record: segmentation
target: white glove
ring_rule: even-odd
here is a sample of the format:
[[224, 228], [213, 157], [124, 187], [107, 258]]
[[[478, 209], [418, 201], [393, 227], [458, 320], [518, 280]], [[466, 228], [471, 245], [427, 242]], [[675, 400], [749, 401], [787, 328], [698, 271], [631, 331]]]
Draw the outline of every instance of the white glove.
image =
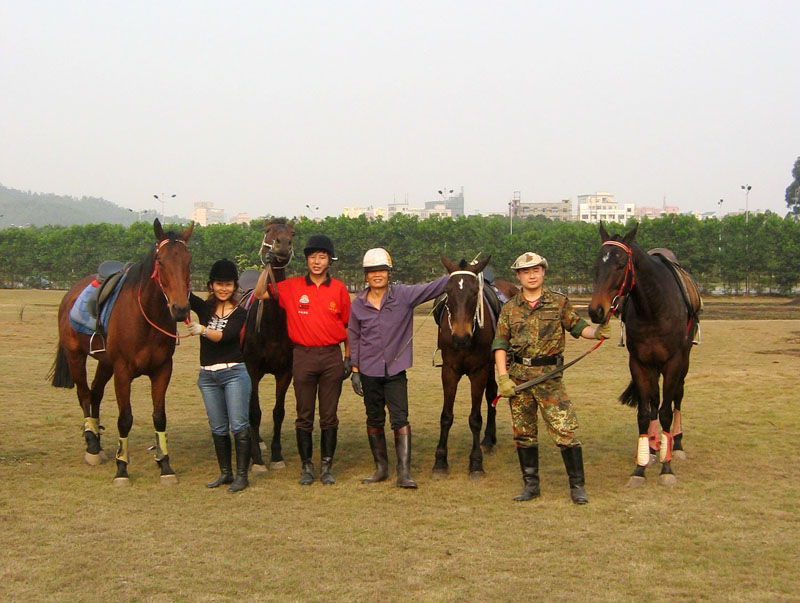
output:
[[195, 322], [191, 322], [188, 326], [189, 333], [192, 335], [201, 335], [205, 329], [205, 327], [199, 323]]

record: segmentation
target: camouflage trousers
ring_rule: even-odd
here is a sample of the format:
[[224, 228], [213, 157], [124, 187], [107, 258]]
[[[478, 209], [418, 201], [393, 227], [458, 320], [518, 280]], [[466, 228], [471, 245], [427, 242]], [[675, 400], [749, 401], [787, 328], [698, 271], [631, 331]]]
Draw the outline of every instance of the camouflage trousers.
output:
[[[553, 441], [560, 446], [576, 446], [581, 444], [575, 437], [575, 431], [578, 427], [577, 415], [563, 385], [560, 375], [528, 389], [509, 399], [515, 443], [521, 447], [530, 447], [538, 445], [537, 411], [540, 410], [545, 425]], [[517, 384], [522, 383], [524, 379], [511, 378]]]

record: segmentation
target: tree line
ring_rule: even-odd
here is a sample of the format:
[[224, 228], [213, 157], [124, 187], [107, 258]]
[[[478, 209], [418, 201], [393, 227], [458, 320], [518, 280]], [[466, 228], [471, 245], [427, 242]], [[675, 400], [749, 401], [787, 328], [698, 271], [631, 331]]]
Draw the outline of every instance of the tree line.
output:
[[[295, 256], [288, 273], [303, 274], [302, 247], [307, 237], [319, 231], [332, 237], [338, 258], [332, 272], [354, 290], [363, 285], [362, 254], [371, 247], [384, 246], [392, 255], [394, 266], [393, 279], [408, 283], [423, 282], [444, 273], [439, 257], [440, 253], [453, 260], [492, 257], [491, 265], [498, 277], [514, 278], [510, 266], [518, 255], [530, 249], [548, 258], [548, 282], [564, 291], [585, 292], [591, 288], [593, 263], [600, 246], [598, 226], [580, 222], [557, 222], [541, 217], [515, 219], [511, 235], [507, 218], [477, 216], [420, 219], [398, 214], [387, 220], [369, 220], [365, 218], [329, 217], [317, 222], [304, 218], [295, 221]], [[800, 280], [800, 221], [769, 212], [703, 220], [687, 215], [671, 215], [640, 221], [636, 240], [643, 248], [666, 247], [674, 251], [682, 265], [695, 277], [705, 293], [713, 290], [736, 294], [748, 287], [751, 292], [791, 294]], [[95, 270], [104, 259], [131, 261], [143, 257], [151, 248], [154, 241], [152, 223], [138, 222], [126, 227], [108, 223], [0, 229], [0, 278], [3, 287], [44, 287], [63, 288]], [[264, 232], [264, 222], [257, 219], [248, 224], [197, 226], [189, 245], [193, 259], [193, 287], [203, 289], [210, 265], [221, 257], [231, 258], [243, 269], [260, 267], [258, 253]], [[627, 224], [608, 224], [609, 232], [622, 234], [634, 225], [633, 220]]]

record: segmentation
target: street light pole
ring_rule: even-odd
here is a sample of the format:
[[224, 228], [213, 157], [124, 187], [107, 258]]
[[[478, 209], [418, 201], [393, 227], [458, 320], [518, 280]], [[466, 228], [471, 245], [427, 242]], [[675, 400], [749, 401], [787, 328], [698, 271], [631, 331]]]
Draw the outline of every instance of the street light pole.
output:
[[165, 220], [165, 203], [168, 198], [175, 198], [177, 194], [172, 194], [168, 196], [163, 193], [161, 195], [155, 194], [152, 196], [161, 203], [161, 219], [163, 223]]
[[741, 185], [741, 189], [745, 191], [746, 207], [746, 216], [745, 235], [746, 243], [745, 247], [746, 257], [746, 295], [749, 296], [749, 276], [750, 268], [749, 245], [749, 193], [752, 187], [751, 185], [747, 184]]

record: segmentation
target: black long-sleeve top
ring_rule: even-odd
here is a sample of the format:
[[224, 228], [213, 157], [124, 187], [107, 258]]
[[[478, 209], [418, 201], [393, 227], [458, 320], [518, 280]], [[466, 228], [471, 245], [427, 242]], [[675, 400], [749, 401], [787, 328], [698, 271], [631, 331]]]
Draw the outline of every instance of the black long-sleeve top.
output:
[[220, 363], [235, 363], [244, 361], [240, 345], [240, 335], [246, 320], [246, 313], [243, 308], [237, 307], [226, 316], [220, 317], [215, 314], [211, 305], [201, 298], [191, 293], [190, 298], [191, 309], [197, 314], [200, 323], [211, 329], [223, 332], [222, 339], [218, 342], [211, 341], [205, 337], [201, 337], [200, 348], [200, 366], [208, 366]]

